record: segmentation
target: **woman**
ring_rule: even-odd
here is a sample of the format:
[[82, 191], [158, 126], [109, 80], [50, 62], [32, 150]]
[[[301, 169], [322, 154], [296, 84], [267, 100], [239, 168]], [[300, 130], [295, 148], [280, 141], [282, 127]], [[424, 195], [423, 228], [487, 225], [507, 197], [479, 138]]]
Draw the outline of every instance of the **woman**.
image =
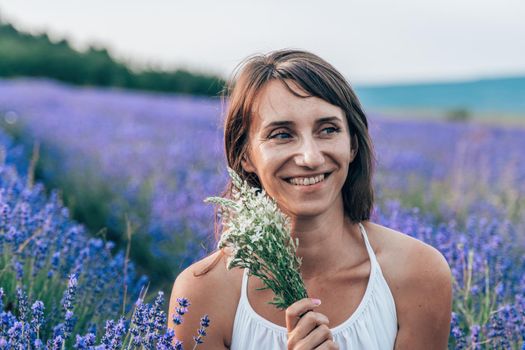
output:
[[[225, 123], [225, 148], [228, 164], [252, 185], [264, 189], [292, 219], [292, 233], [300, 242], [297, 253], [302, 259], [301, 272], [310, 298], [300, 299], [283, 312], [266, 303], [274, 298], [271, 290], [256, 290], [265, 286], [258, 278], [238, 269], [226, 270], [226, 253], [218, 251], [189, 267], [178, 276], [174, 284], [170, 302], [170, 328], [177, 297], [188, 297], [193, 304], [183, 324], [176, 328], [177, 337], [190, 345], [202, 314], [207, 313], [212, 321], [204, 344], [199, 346], [204, 349], [444, 349], [447, 345], [451, 314], [451, 272], [443, 256], [435, 249], [413, 238], [369, 221], [373, 205], [372, 172], [374, 159], [367, 121], [356, 95], [340, 73], [320, 57], [305, 51], [286, 49], [250, 57], [243, 63], [229, 85], [229, 103]], [[229, 195], [231, 182], [223, 195]]]

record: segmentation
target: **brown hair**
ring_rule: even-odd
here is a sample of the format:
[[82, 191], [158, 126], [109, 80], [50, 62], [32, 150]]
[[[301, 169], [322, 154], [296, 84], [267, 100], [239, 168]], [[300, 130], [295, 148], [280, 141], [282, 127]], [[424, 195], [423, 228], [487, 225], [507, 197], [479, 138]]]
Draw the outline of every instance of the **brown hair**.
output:
[[[348, 175], [342, 189], [344, 209], [345, 214], [353, 222], [369, 220], [373, 208], [374, 196], [372, 185], [372, 177], [375, 160], [372, 143], [368, 131], [368, 123], [357, 96], [344, 77], [330, 64], [315, 54], [303, 50], [289, 49], [282, 49], [263, 54], [256, 54], [248, 57], [237, 66], [222, 96], [224, 101], [229, 97], [229, 104], [224, 123], [224, 145], [228, 166], [234, 170], [252, 186], [261, 188], [261, 184], [256, 174], [245, 172], [241, 164], [241, 160], [248, 150], [248, 136], [257, 96], [270, 80], [279, 80], [296, 96], [304, 98], [314, 96], [341, 108], [346, 116], [352, 141], [351, 148], [358, 150], [354, 160], [349, 168]], [[297, 94], [286, 83], [285, 79], [292, 80], [307, 93], [307, 96]], [[219, 219], [216, 207], [214, 228], [216, 241], [220, 237]], [[222, 195], [227, 198], [231, 196], [233, 182], [229, 181]], [[206, 273], [218, 262], [224, 252], [217, 259], [199, 275]]]

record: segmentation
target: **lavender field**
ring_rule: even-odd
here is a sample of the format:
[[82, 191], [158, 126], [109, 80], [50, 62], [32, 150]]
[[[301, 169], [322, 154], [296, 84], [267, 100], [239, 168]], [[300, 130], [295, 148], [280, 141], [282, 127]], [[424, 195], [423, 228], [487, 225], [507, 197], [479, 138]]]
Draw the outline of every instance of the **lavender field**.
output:
[[[125, 238], [125, 216], [129, 218], [134, 231], [132, 238], [148, 251], [135, 253], [136, 260], [148, 255], [142, 267], [163, 266], [164, 270], [149, 272], [155, 286], [168, 293], [173, 280], [180, 270], [203, 256], [215, 246], [213, 234], [213, 208], [202, 202], [208, 196], [218, 194], [226, 183], [227, 176], [222, 146], [222, 115], [225, 108], [218, 99], [72, 87], [45, 80], [0, 80], [0, 125], [13, 136], [0, 138], [8, 151], [3, 153], [7, 162], [16, 165], [22, 174], [29, 166], [30, 152], [35, 141], [40, 145], [38, 176], [49, 186], [62, 189], [79, 218], [95, 211], [102, 225]], [[393, 121], [371, 113], [369, 117], [378, 164], [375, 180], [378, 205], [374, 221], [414, 236], [437, 247], [448, 260], [454, 275], [454, 309], [450, 349], [523, 349], [525, 338], [525, 186], [525, 129], [440, 121]], [[96, 208], [82, 207], [86, 202]], [[30, 283], [32, 277], [26, 277], [24, 283]], [[12, 266], [6, 259], [3, 266]]]
[[[84, 226], [70, 218], [69, 210], [64, 207], [56, 191], [47, 196], [41, 183], [34, 183], [31, 177], [19, 174], [13, 166], [5, 163], [5, 151], [16, 154], [18, 146], [13, 143], [11, 138], [0, 130], [1, 153], [3, 157], [0, 161], [0, 315], [0, 349], [101, 349], [122, 349], [126, 348], [183, 350], [183, 345], [175, 336], [175, 331], [167, 326], [167, 319], [164, 305], [164, 293], [160, 290], [152, 303], [147, 302], [148, 277], [143, 275], [138, 278], [134, 265], [122, 251], [112, 256], [113, 242], [89, 237]], [[189, 304], [189, 300], [182, 298], [176, 311], [180, 324]], [[201, 342], [210, 321], [206, 314], [202, 319], [196, 343]]]

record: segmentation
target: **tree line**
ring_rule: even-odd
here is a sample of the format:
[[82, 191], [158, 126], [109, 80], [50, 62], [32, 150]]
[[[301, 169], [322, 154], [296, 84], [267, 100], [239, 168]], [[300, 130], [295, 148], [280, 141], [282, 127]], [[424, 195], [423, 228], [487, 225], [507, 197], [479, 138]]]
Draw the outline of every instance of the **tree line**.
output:
[[31, 34], [20, 31], [11, 24], [0, 20], [0, 76], [7, 77], [30, 76], [47, 77], [74, 84], [124, 88], [209, 96], [218, 96], [223, 88], [225, 83], [223, 79], [213, 75], [196, 73], [183, 69], [169, 71], [147, 68], [137, 71], [130, 68], [125, 63], [119, 62], [112, 57], [106, 48], [89, 47], [85, 52], [78, 51], [71, 47], [68, 40], [52, 41], [46, 33], [36, 34]]

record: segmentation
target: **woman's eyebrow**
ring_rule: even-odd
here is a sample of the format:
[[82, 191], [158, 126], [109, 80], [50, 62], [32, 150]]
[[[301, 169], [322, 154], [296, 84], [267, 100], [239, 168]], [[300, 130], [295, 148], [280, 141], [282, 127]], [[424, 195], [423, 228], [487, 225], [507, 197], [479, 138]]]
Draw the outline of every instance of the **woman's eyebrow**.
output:
[[279, 121], [273, 121], [269, 123], [263, 127], [263, 130], [265, 130], [272, 127], [277, 127], [293, 125], [296, 123], [292, 121], [281, 120], [277, 120]]
[[324, 117], [317, 120], [316, 119], [316, 123], [321, 123], [333, 121], [337, 121], [342, 122], [341, 118], [336, 116], [330, 116], [328, 117]]
[[[271, 127], [279, 127], [284, 126], [295, 125], [295, 121], [280, 120], [276, 120], [278, 121], [273, 121], [269, 123], [263, 127], [263, 131]], [[323, 117], [316, 120], [316, 124], [318, 124], [326, 122], [335, 121], [342, 122], [341, 118], [336, 116], [330, 116], [326, 117]]]

